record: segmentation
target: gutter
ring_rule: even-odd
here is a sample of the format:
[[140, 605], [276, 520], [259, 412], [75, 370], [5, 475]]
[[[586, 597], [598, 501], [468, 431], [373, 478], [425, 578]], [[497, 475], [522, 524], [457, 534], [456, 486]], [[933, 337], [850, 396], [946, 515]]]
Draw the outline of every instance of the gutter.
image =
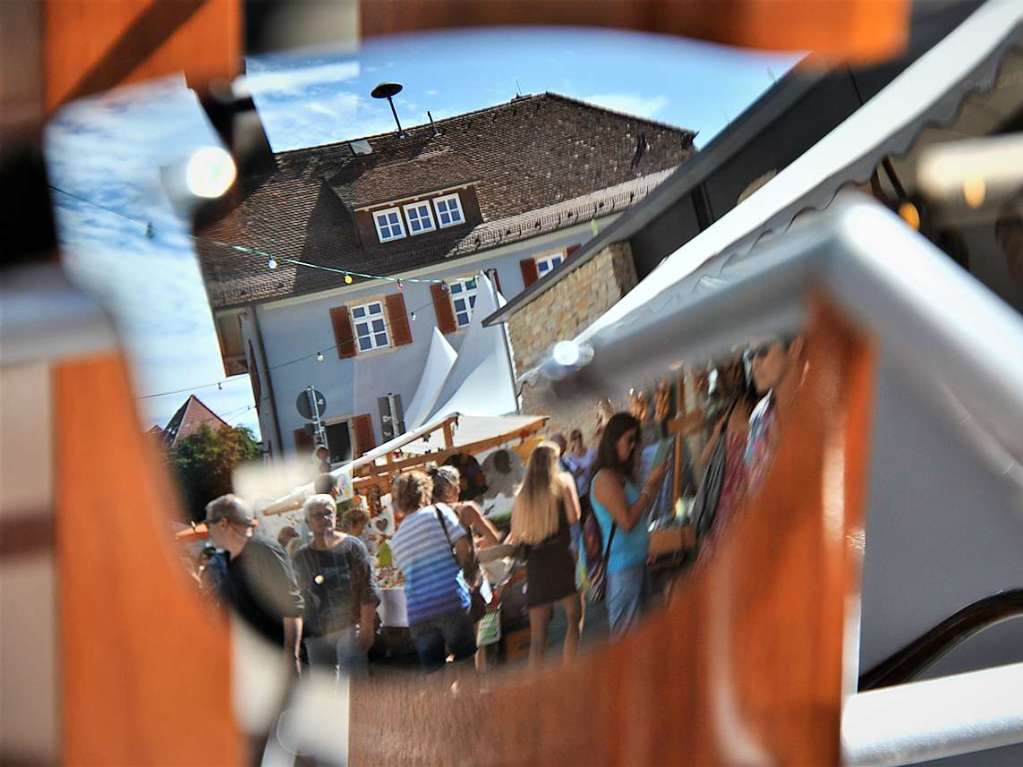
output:
[[[252, 314], [255, 333], [259, 353], [263, 361], [271, 410], [274, 433], [278, 446], [279, 453], [283, 455], [284, 448], [279, 423], [278, 412], [272, 378], [272, 373], [266, 352], [258, 314], [258, 306], [251, 302], [248, 307]], [[256, 406], [258, 419], [260, 405], [257, 401]]]

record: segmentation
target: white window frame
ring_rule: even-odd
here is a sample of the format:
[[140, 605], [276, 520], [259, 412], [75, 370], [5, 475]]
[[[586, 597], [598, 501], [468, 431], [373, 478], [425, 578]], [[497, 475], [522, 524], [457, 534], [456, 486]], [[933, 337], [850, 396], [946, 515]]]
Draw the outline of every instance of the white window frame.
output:
[[[466, 220], [464, 210], [461, 204], [459, 193], [453, 193], [448, 195], [438, 196], [432, 200], [436, 217], [436, 221], [439, 228], [446, 228], [459, 225], [464, 224]], [[437, 207], [438, 203], [453, 201], [455, 202], [460, 218], [458, 221], [453, 221], [445, 224], [442, 219], [442, 213]], [[446, 212], [450, 212], [450, 206]]]
[[[406, 219], [406, 230], [410, 236], [415, 236], [431, 232], [436, 230], [433, 209], [428, 199], [415, 202], [403, 205], [403, 209]], [[425, 209], [426, 213], [425, 221], [428, 223], [428, 227], [422, 228], [418, 231], [414, 231], [412, 227], [412, 220], [409, 216], [409, 209]], [[417, 221], [421, 222], [424, 220], [420, 217]]]
[[[557, 251], [534, 257], [534, 262], [536, 263], [538, 279], [541, 279], [552, 272], [566, 260], [566, 255], [565, 251]], [[554, 265], [553, 260], [558, 258], [558, 263]], [[541, 267], [542, 265], [547, 267], [545, 272]]]
[[[378, 240], [382, 243], [405, 238], [407, 235], [404, 221], [401, 209], [395, 207], [376, 211], [375, 210], [372, 214], [378, 237]], [[381, 217], [385, 217], [393, 212], [397, 217], [397, 225], [400, 230], [399, 234], [384, 235], [381, 224]], [[394, 225], [385, 218], [384, 223], [391, 230]]]
[[[479, 285], [479, 275], [470, 275], [464, 277], [448, 280], [448, 294], [450, 298], [457, 328], [461, 330], [468, 326], [471, 322], [475, 301], [469, 301], [478, 297]], [[467, 315], [466, 321], [462, 323], [459, 318], [460, 311], [454, 301], [465, 296], [469, 308], [461, 311]], [[468, 282], [476, 282], [473, 288], [468, 287]], [[453, 290], [456, 286], [461, 287], [460, 291]]]
[[[364, 354], [383, 349], [391, 348], [392, 344], [390, 329], [387, 319], [386, 306], [383, 298], [370, 299], [349, 308], [356, 346], [357, 354]], [[383, 330], [375, 330], [372, 323], [379, 318], [383, 324]], [[367, 325], [367, 333], [361, 334], [358, 327], [359, 323]], [[361, 342], [363, 337], [367, 338], [371, 344], [368, 348], [364, 348]], [[362, 318], [356, 317], [356, 310], [366, 310]], [[378, 341], [377, 336], [383, 333], [385, 337], [385, 342]], [[370, 311], [373, 306], [379, 307], [379, 311]]]

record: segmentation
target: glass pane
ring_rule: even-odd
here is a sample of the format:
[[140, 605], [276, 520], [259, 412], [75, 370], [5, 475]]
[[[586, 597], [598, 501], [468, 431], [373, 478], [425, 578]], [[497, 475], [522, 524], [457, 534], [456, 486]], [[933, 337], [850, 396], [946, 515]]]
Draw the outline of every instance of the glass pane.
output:
[[458, 324], [461, 326], [467, 325], [469, 322], [469, 315], [465, 313], [459, 313], [456, 315]]
[[369, 351], [372, 347], [372, 343], [370, 339], [361, 337], [359, 339], [359, 347], [361, 351]]
[[442, 212], [439, 217], [441, 223], [446, 224], [450, 223], [450, 217], [448, 213]]
[[466, 285], [467, 289], [473, 290], [477, 287], [475, 278], [472, 279], [467, 281]]
[[552, 268], [555, 267], [559, 266], [562, 262], [562, 258], [559, 256], [552, 258]]
[[368, 305], [368, 312], [372, 314], [381, 314], [381, 305], [378, 303], [373, 303]]
[[399, 221], [397, 212], [392, 212], [388, 214], [387, 213], [388, 219], [393, 226], [397, 226]]
[[448, 206], [448, 202], [445, 200], [438, 200], [436, 204], [438, 212], [444, 213], [443, 212], [447, 211]]
[[358, 307], [352, 310], [353, 317], [360, 318], [365, 316], [365, 309], [362, 307]]
[[372, 323], [374, 331], [379, 332], [384, 331], [384, 324], [383, 320], [374, 320]]
[[470, 307], [474, 307], [476, 302], [476, 295], [474, 294], [470, 296], [469, 297], [469, 303]]
[[463, 288], [461, 283], [452, 283], [450, 286], [450, 292], [453, 294], [457, 294], [461, 292]]
[[454, 307], [456, 311], [465, 311], [466, 309], [465, 298], [458, 298], [453, 301]]
[[451, 215], [453, 221], [460, 221], [462, 219], [460, 210], [453, 209]]
[[356, 331], [356, 334], [360, 336], [369, 335], [371, 331], [368, 323], [357, 323], [355, 327]]
[[386, 346], [388, 342], [387, 338], [386, 333], [378, 333], [375, 335], [375, 339], [377, 346]]

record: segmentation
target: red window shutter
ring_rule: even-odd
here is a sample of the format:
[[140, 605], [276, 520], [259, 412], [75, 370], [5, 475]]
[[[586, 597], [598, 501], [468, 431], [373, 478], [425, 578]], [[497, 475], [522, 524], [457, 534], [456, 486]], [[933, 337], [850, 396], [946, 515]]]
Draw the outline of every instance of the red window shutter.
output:
[[339, 358], [348, 358], [357, 355], [357, 350], [351, 317], [347, 305], [330, 309], [330, 316]]
[[385, 304], [391, 335], [391, 344], [396, 347], [409, 344], [413, 341], [404, 298], [400, 292], [385, 296]]
[[431, 290], [438, 327], [442, 333], [447, 334], [457, 331], [457, 326], [452, 305], [449, 294], [444, 285], [437, 283], [431, 284]]
[[487, 273], [491, 280], [496, 290], [503, 296], [504, 294], [501, 285], [499, 274], [496, 269], [490, 269]]
[[538, 281], [539, 277], [537, 266], [534, 259], [528, 258], [520, 261], [520, 267], [524, 282], [524, 287], [528, 288], [532, 284]]
[[313, 437], [307, 432], [305, 428], [294, 429], [294, 436], [296, 449], [298, 453], [304, 454], [311, 453], [314, 447]]
[[566, 260], [571, 259], [581, 247], [581, 246], [577, 244], [570, 246], [566, 249]]
[[370, 415], [365, 414], [354, 417], [352, 421], [355, 438], [353, 457], [357, 458], [376, 447], [374, 432]]

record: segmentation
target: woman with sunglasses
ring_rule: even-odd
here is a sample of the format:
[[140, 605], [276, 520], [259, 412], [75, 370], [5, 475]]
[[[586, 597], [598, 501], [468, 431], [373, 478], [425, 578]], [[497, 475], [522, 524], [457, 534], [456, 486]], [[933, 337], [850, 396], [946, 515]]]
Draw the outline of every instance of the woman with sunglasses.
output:
[[590, 496], [593, 512], [601, 528], [602, 545], [606, 556], [606, 586], [607, 606], [612, 636], [620, 636], [633, 625], [643, 610], [648, 595], [647, 572], [649, 537], [646, 515], [665, 476], [667, 465], [665, 461], [650, 472], [641, 490], [637, 488], [635, 479], [640, 423], [629, 413], [617, 413], [608, 420], [602, 434], [593, 468]]

